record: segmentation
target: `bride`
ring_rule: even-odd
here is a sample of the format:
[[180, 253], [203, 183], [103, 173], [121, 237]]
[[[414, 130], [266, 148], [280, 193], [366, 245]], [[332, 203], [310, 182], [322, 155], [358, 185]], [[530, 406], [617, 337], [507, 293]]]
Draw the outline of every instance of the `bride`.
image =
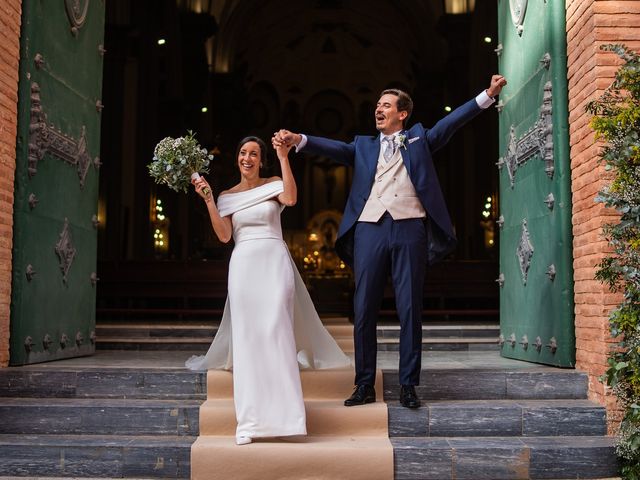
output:
[[215, 234], [224, 243], [234, 238], [235, 246], [229, 263], [228, 296], [220, 326], [207, 355], [188, 359], [185, 366], [193, 370], [233, 368], [234, 400], [237, 420], [236, 441], [238, 445], [250, 443], [255, 438], [306, 434], [306, 419], [299, 372], [299, 368], [335, 368], [348, 366], [350, 361], [323, 326], [282, 237], [280, 214], [285, 206], [294, 206], [297, 200], [297, 188], [288, 160], [289, 146], [278, 147], [277, 152], [283, 177], [261, 178], [260, 170], [266, 158], [266, 145], [258, 137], [247, 137], [239, 142], [236, 157], [241, 176], [240, 183], [219, 195], [216, 206], [209, 184], [202, 178], [194, 181], [196, 191], [205, 200]]

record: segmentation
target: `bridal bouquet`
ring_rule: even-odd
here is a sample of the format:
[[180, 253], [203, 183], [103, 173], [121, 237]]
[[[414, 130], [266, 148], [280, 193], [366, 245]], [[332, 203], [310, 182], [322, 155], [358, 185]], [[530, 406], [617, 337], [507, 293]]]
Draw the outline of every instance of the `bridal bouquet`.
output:
[[158, 184], [165, 184], [173, 190], [187, 192], [192, 178], [199, 179], [199, 173], [209, 173], [208, 166], [214, 155], [209, 155], [206, 149], [202, 148], [195, 139], [195, 134], [189, 130], [187, 136], [175, 138], [167, 137], [163, 139], [156, 145], [152, 162], [148, 166], [150, 174]]

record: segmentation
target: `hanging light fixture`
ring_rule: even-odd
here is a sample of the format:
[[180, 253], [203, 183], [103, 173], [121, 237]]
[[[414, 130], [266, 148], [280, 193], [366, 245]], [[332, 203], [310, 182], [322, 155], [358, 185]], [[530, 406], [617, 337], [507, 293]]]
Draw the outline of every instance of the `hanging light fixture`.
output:
[[473, 12], [475, 7], [475, 0], [444, 0], [445, 6], [445, 10], [447, 14], [465, 14]]

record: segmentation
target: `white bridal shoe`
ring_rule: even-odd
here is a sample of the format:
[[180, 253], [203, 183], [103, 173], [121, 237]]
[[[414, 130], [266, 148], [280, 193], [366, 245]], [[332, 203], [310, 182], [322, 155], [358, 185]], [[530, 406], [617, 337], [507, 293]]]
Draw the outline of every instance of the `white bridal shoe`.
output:
[[236, 439], [236, 444], [239, 445], [244, 445], [252, 443], [252, 439], [251, 437], [241, 436], [237, 436]]

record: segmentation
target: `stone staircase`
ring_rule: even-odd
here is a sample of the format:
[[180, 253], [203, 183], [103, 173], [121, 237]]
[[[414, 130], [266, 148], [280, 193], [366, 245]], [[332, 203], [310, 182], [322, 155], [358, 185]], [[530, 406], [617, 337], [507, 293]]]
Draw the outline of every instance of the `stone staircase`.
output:
[[[162, 321], [158, 320], [153, 322], [147, 321], [100, 321], [96, 327], [96, 348], [104, 350], [175, 350], [206, 351], [218, 328], [218, 322], [210, 323], [202, 321]], [[423, 323], [423, 351], [433, 351], [498, 350], [499, 325], [495, 322], [469, 321]], [[396, 323], [381, 323], [378, 327], [378, 348], [382, 351], [398, 351], [400, 326]], [[329, 330], [336, 330], [343, 326], [348, 327], [344, 333], [331, 331], [334, 336], [351, 336], [351, 327], [346, 319], [327, 319], [325, 322]]]
[[465, 369], [423, 370], [418, 393], [423, 401], [422, 408], [411, 410], [401, 407], [398, 402], [397, 373], [384, 372], [385, 396], [389, 411], [389, 433], [394, 447], [396, 480], [463, 479], [563, 479], [616, 477], [618, 470], [612, 438], [606, 436], [606, 414], [604, 408], [586, 399], [587, 389], [587, 375], [576, 371], [542, 367], [515, 369]]
[[179, 369], [135, 369], [67, 368], [55, 369], [35, 366], [0, 370], [0, 476], [39, 477], [188, 478], [190, 470], [190, 448], [199, 432], [199, 406], [205, 400], [206, 374]]
[[[605, 409], [586, 399], [587, 377], [580, 372], [545, 367], [481, 368], [482, 355], [498, 355], [493, 352], [478, 352], [479, 358], [467, 368], [441, 368], [425, 364], [418, 392], [424, 403], [420, 409], [408, 410], [397, 404], [397, 372], [391, 369], [384, 372], [384, 398], [388, 405], [390, 438], [395, 449], [395, 479], [564, 479], [613, 477], [618, 473], [612, 439], [606, 436]], [[190, 471], [190, 449], [199, 431], [199, 406], [205, 400], [206, 374], [176, 367], [140, 368], [73, 367], [57, 362], [61, 366], [52, 368], [53, 364], [0, 370], [0, 476], [32, 477], [188, 478]], [[124, 363], [134, 364], [126, 360], [127, 352], [121, 352]]]

